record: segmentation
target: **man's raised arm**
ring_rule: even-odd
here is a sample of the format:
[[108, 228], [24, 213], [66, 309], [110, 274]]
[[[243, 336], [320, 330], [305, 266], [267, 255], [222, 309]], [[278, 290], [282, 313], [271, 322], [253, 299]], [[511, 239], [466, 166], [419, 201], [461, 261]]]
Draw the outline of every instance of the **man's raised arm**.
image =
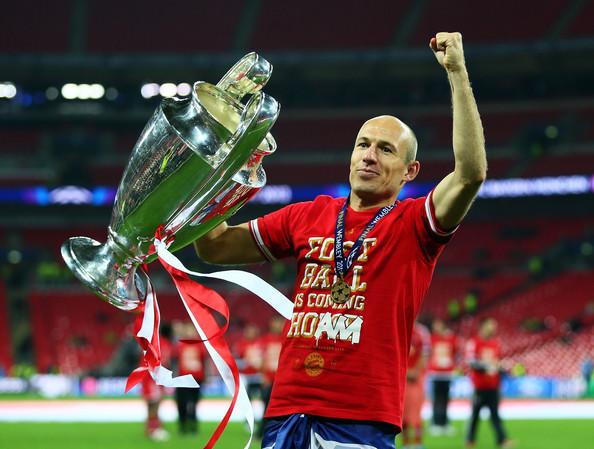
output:
[[482, 184], [486, 177], [487, 165], [483, 129], [480, 117], [472, 90], [464, 59], [461, 33], [437, 33], [436, 37], [431, 39], [430, 46], [440, 64], [446, 70], [452, 93], [453, 123], [453, 146], [455, 161], [455, 169], [436, 186], [433, 193], [433, 201], [437, 221], [444, 230], [452, 229], [460, 223], [468, 211]]
[[247, 222], [236, 226], [230, 226], [224, 222], [193, 243], [198, 256], [203, 260], [212, 264], [229, 265], [244, 264], [262, 262], [266, 260], [258, 248], [252, 236]]

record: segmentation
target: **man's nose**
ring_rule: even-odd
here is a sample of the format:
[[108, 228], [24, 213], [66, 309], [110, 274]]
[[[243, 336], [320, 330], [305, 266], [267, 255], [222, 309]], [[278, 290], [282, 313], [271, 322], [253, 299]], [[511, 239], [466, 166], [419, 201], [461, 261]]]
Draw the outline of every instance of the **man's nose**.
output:
[[369, 163], [372, 162], [374, 163], [377, 162], [377, 146], [374, 144], [370, 144], [367, 148], [364, 153], [363, 158], [364, 161]]

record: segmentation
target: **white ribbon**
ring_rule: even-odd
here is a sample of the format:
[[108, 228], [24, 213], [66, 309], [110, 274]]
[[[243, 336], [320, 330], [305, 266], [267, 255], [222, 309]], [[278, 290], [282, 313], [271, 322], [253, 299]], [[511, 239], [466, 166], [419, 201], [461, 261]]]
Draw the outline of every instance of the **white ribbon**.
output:
[[[235, 382], [233, 377], [232, 370], [207, 339], [207, 336], [198, 323], [188, 306], [180, 291], [180, 296], [193, 324], [202, 340], [214, 363], [223, 380], [228, 391], [233, 396], [235, 389]], [[243, 381], [240, 375], [239, 391], [236, 404], [241, 412], [244, 416], [248, 424], [250, 432], [250, 437], [243, 449], [248, 449], [252, 441], [254, 429], [254, 413]]]
[[[160, 323], [160, 313], [156, 296], [153, 289], [152, 285], [149, 280], [142, 324], [137, 336], [141, 338], [145, 338], [148, 342], [152, 344], [156, 319], [158, 330]], [[172, 372], [161, 364], [153, 370], [149, 368], [149, 372], [156, 384], [166, 387], [172, 387], [199, 388], [199, 385], [192, 375], [187, 375], [172, 377]], [[159, 337], [157, 334], [157, 348], [160, 352], [160, 344]]]
[[179, 270], [193, 276], [219, 279], [234, 283], [250, 291], [261, 298], [275, 309], [280, 314], [287, 319], [292, 319], [293, 304], [287, 297], [274, 287], [262, 279], [252, 273], [239, 270], [230, 270], [210, 273], [210, 274], [201, 273], [188, 270], [176, 256], [169, 252], [165, 244], [155, 238], [154, 244], [158, 255], [170, 265]]

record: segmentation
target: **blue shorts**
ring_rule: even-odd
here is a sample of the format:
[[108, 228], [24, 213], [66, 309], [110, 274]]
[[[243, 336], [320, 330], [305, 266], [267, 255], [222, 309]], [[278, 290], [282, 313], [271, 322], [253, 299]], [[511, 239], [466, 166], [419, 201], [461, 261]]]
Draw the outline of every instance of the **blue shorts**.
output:
[[380, 422], [361, 421], [332, 419], [300, 414], [296, 414], [285, 417], [268, 419], [264, 431], [262, 449], [395, 449], [395, 439], [397, 432], [396, 427]]

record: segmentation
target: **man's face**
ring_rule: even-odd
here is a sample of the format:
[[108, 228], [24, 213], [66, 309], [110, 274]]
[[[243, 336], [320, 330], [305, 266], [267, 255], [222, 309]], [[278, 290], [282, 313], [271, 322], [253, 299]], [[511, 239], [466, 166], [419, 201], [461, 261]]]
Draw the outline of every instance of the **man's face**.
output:
[[353, 193], [362, 199], [373, 199], [384, 200], [396, 197], [402, 186], [407, 180], [405, 176], [409, 170], [407, 162], [407, 153], [409, 146], [410, 133], [399, 121], [392, 117], [378, 117], [365, 123], [357, 136], [351, 158], [349, 179]]
[[490, 338], [494, 336], [496, 336], [495, 335], [497, 331], [497, 322], [493, 319], [486, 319], [488, 320], [484, 321], [481, 327], [482, 334], [484, 338]]
[[446, 332], [446, 328], [445, 323], [441, 320], [437, 319], [433, 321], [433, 331], [438, 334], [443, 334]]

